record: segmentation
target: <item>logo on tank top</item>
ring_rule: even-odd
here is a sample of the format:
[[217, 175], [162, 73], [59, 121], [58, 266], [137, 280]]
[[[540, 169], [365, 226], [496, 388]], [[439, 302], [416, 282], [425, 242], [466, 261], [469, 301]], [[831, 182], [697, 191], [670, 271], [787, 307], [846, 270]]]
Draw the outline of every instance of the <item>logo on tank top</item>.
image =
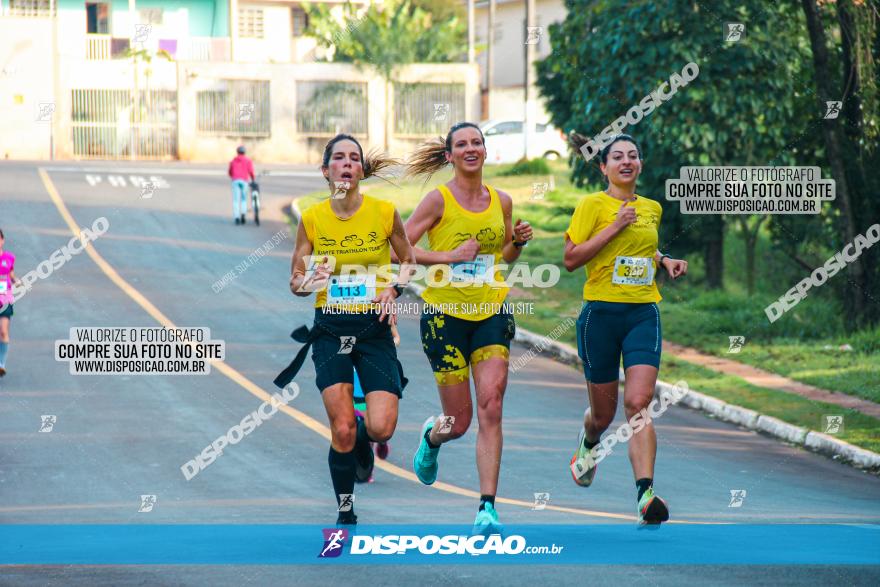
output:
[[345, 248], [351, 248], [363, 246], [364, 240], [359, 237], [355, 234], [346, 235], [339, 245]]
[[457, 247], [473, 237], [471, 233], [463, 233], [459, 232], [454, 235], [453, 240], [453, 246]]
[[477, 235], [477, 240], [481, 243], [488, 243], [496, 240], [499, 237], [491, 227], [487, 227], [480, 230]]

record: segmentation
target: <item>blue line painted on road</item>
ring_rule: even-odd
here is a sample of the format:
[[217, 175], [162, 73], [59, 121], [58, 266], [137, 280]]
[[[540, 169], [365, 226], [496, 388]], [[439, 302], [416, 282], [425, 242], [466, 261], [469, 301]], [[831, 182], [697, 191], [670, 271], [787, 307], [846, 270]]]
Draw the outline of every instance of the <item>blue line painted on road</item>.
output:
[[743, 564], [748, 565], [880, 565], [880, 526], [864, 524], [842, 525], [665, 525], [655, 530], [640, 530], [629, 524], [579, 525], [509, 525], [496, 537], [472, 537], [470, 526], [434, 525], [360, 526], [343, 530], [311, 525], [171, 525], [137, 524], [125, 525], [0, 525], [0, 565], [90, 564], [124, 565], [145, 564], [579, 564], [643, 565]]

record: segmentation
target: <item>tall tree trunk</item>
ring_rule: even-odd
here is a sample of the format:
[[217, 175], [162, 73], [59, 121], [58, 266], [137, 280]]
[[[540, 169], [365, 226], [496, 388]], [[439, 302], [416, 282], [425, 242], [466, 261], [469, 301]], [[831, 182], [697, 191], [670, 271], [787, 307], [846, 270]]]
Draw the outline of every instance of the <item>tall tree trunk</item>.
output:
[[756, 277], [756, 247], [761, 226], [769, 216], [758, 216], [753, 228], [749, 228], [748, 216], [737, 216], [739, 222], [745, 250], [746, 266], [746, 277], [747, 291], [749, 295], [754, 294]]
[[[824, 119], [822, 126], [827, 155], [833, 176], [836, 181], [836, 201], [840, 203], [841, 210], [847, 242], [852, 242], [858, 233], [855, 223], [854, 215], [844, 163], [841, 141], [840, 123], [835, 119]], [[812, 50], [817, 88], [819, 112], [825, 113], [825, 101], [837, 99], [838, 95], [833, 90], [830, 83], [833, 78], [831, 73], [824, 29], [815, 0], [801, 0], [806, 18]], [[852, 304], [846, 304], [850, 311], [850, 320], [857, 320], [865, 314], [865, 296], [867, 286], [864, 268], [862, 264], [862, 256], [848, 265], [848, 274], [859, 290], [851, 294]]]
[[706, 274], [706, 280], [707, 284], [710, 289], [723, 289], [724, 262], [724, 245], [723, 241], [724, 237], [724, 221], [722, 216], [718, 215], [710, 216], [710, 220], [704, 224], [708, 234], [705, 241], [705, 247], [703, 256]]
[[[855, 210], [859, 210], [866, 204], [865, 200], [871, 192], [865, 173], [866, 168], [870, 169], [865, 148], [869, 141], [865, 139], [862, 94], [863, 88], [859, 62], [864, 56], [864, 44], [870, 44], [871, 40], [864, 38], [856, 24], [856, 9], [852, 0], [837, 0], [837, 11], [840, 24], [843, 68], [843, 110], [847, 143], [851, 151], [845, 155], [845, 159], [850, 180], [851, 199]], [[854, 296], [860, 297], [864, 307], [864, 314], [858, 317], [874, 322], [880, 314], [880, 310], [873, 305], [868, 292], [872, 290], [875, 273], [867, 269], [876, 265], [876, 252], [865, 251], [859, 262], [865, 270], [865, 284], [863, 290], [852, 292]]]
[[392, 118], [393, 116], [391, 101], [391, 86], [392, 82], [389, 75], [385, 80], [385, 121], [384, 144], [384, 149], [385, 153], [388, 153], [390, 149], [390, 136], [392, 132], [393, 126]]

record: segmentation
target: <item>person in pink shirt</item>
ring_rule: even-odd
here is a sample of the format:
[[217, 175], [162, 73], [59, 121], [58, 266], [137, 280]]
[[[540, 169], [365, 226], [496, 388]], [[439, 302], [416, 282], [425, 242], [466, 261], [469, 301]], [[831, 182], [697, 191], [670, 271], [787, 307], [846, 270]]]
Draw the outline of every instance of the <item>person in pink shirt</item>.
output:
[[16, 281], [14, 274], [14, 268], [15, 256], [10, 252], [4, 250], [4, 234], [0, 229], [0, 378], [6, 374], [6, 360], [9, 343], [9, 328], [10, 320], [13, 315], [13, 304], [14, 300], [12, 288]]
[[234, 224], [245, 224], [248, 207], [248, 184], [255, 180], [254, 169], [252, 160], [245, 155], [245, 147], [240, 145], [237, 149], [237, 156], [229, 162], [228, 174], [232, 181], [233, 207]]

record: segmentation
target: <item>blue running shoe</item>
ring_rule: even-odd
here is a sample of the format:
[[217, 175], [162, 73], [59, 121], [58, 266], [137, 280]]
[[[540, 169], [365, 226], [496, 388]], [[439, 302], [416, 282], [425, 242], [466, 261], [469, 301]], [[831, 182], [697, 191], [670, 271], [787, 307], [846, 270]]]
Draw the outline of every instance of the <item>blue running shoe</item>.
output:
[[478, 534], [489, 535], [487, 534], [499, 533], [503, 530], [503, 526], [499, 520], [498, 514], [493, 505], [486, 501], [483, 505], [484, 509], [480, 510], [477, 515], [474, 523], [473, 532], [474, 535]]
[[413, 458], [413, 469], [417, 477], [423, 484], [430, 485], [434, 483], [437, 477], [438, 467], [437, 458], [439, 451], [439, 447], [435, 448], [429, 447], [425, 438], [426, 433], [433, 428], [435, 419], [432, 415], [424, 422], [421, 432], [421, 438], [419, 447]]

